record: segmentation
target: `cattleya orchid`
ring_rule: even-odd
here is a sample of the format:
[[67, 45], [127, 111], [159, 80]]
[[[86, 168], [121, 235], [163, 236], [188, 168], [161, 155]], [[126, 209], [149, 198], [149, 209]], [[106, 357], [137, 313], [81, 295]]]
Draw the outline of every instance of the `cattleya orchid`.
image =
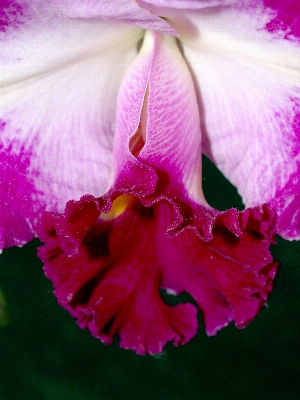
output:
[[[197, 307], [187, 302], [171, 308], [161, 299], [160, 288], [174, 295], [188, 291], [202, 311], [207, 335], [213, 335], [232, 320], [240, 329], [248, 324], [265, 303], [271, 291], [278, 264], [273, 261], [268, 248], [276, 232], [288, 239], [300, 239], [299, 167], [300, 93], [300, 6], [296, 0], [135, 0], [48, 0], [1, 0], [1, 7], [1, 188], [1, 248], [22, 245], [38, 235], [45, 244], [37, 252], [45, 264], [44, 272], [53, 281], [58, 302], [77, 318], [80, 327], [90, 329], [93, 335], [108, 344], [118, 334], [121, 347], [133, 349], [139, 354], [160, 352], [168, 341], [183, 345], [197, 332]], [[240, 212], [234, 209], [219, 212], [206, 203], [201, 184], [201, 155], [203, 151], [238, 189], [248, 209]]]

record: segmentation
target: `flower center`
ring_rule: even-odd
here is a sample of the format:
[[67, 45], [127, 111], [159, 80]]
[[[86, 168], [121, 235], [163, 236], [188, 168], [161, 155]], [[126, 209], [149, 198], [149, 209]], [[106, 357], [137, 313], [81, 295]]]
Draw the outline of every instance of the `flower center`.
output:
[[113, 203], [112, 207], [110, 211], [106, 213], [102, 212], [100, 216], [100, 219], [105, 221], [114, 219], [118, 217], [125, 212], [126, 209], [130, 206], [133, 201], [135, 197], [132, 195], [123, 194], [115, 199]]

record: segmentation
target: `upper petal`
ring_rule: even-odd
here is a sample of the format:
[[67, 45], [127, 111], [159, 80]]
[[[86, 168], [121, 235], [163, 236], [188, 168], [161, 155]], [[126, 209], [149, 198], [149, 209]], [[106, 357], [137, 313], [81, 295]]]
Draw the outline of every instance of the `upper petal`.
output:
[[298, 1], [233, 1], [230, 5], [211, 7], [201, 10], [181, 11], [181, 16], [177, 10], [165, 9], [164, 13], [180, 34], [184, 55], [191, 69], [196, 88], [200, 110], [204, 152], [213, 160], [225, 175], [238, 189], [246, 206], [252, 206], [269, 201], [279, 214], [278, 223], [278, 232], [286, 238], [300, 238], [300, 186], [298, 181], [300, 146], [299, 140], [300, 88], [300, 36], [299, 27], [300, 7]]

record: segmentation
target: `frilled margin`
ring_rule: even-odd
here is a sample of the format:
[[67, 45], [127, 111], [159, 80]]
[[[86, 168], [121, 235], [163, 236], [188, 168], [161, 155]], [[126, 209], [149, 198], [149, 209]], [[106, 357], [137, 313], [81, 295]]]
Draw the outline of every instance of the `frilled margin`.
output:
[[[232, 209], [225, 212], [220, 212], [199, 205], [192, 220], [186, 221], [184, 217], [174, 218], [180, 207], [165, 199], [161, 199], [144, 206], [136, 196], [128, 195], [117, 197], [110, 213], [108, 203], [118, 195], [112, 194], [99, 199], [87, 195], [77, 202], [68, 202], [64, 216], [46, 213], [42, 216], [40, 227], [40, 238], [46, 244], [39, 248], [39, 256], [45, 263], [44, 270], [47, 277], [52, 280], [58, 302], [77, 318], [79, 327], [89, 329], [93, 335], [107, 344], [111, 343], [115, 335], [120, 336], [120, 347], [133, 350], [140, 354], [155, 354], [161, 352], [168, 341], [173, 341], [175, 346], [186, 344], [197, 332], [197, 310], [194, 305], [187, 303], [172, 307], [164, 303], [159, 292], [161, 288], [170, 289], [175, 295], [186, 291], [195, 299], [203, 315], [207, 334], [213, 335], [233, 320], [238, 328], [244, 328], [265, 304], [273, 286], [273, 282], [279, 263], [273, 262], [269, 250], [270, 243], [274, 242], [275, 217], [272, 209], [267, 206], [253, 208], [240, 212]], [[203, 240], [197, 232], [209, 218], [209, 232]], [[167, 236], [166, 231], [173, 234]], [[182, 228], [178, 230], [179, 223]]]

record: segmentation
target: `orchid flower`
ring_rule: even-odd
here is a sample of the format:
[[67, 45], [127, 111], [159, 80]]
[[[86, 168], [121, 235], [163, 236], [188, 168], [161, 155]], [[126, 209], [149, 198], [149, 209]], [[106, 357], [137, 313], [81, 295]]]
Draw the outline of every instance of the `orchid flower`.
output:
[[[88, 329], [108, 345], [119, 334], [121, 347], [133, 349], [139, 354], [160, 352], [168, 341], [184, 345], [197, 331], [197, 306], [187, 303], [171, 307], [162, 300], [160, 288], [174, 294], [189, 292], [202, 311], [207, 334], [212, 335], [232, 321], [241, 329], [251, 321], [265, 303], [272, 287], [278, 264], [273, 262], [268, 247], [274, 241], [275, 231], [287, 239], [300, 239], [300, 228], [298, 168], [299, 163], [300, 85], [300, 6], [296, 0], [197, 0], [98, 1], [64, 0], [1, 0], [1, 167], [1, 246], [23, 245], [37, 235], [46, 243], [39, 250], [46, 275], [53, 281], [58, 302], [77, 318], [80, 327]], [[237, 188], [248, 208], [240, 213], [236, 210], [218, 211], [207, 205], [201, 186], [201, 154], [202, 150]]]

